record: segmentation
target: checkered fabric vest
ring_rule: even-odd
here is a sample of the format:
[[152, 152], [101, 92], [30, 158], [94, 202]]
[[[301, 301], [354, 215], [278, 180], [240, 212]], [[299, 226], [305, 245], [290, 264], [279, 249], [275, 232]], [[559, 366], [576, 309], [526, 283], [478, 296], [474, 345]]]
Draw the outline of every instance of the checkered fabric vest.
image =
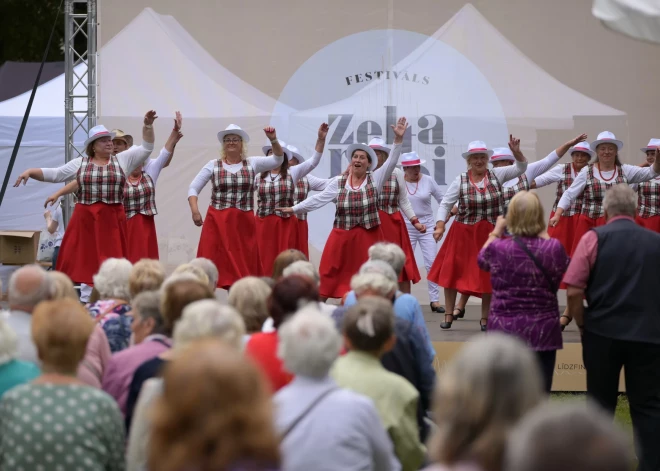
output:
[[586, 185], [583, 193], [581, 214], [585, 215], [590, 218], [595, 219], [604, 216], [604, 212], [602, 203], [606, 190], [617, 184], [623, 183], [627, 183], [627, 179], [624, 175], [620, 165], [616, 165], [616, 177], [610, 182], [603, 182], [597, 179], [594, 175], [594, 164], [589, 164], [588, 169]]
[[347, 175], [341, 175], [337, 181], [339, 191], [336, 204], [336, 212], [333, 227], [346, 230], [349, 230], [359, 225], [368, 230], [381, 224], [378, 213], [378, 193], [372, 179], [372, 174], [368, 171], [366, 184], [363, 188], [354, 191], [350, 191], [345, 188], [348, 177]]
[[[307, 198], [309, 191], [309, 183], [307, 177], [303, 177], [297, 182], [294, 194], [294, 199], [293, 201], [294, 205], [299, 204]], [[307, 213], [296, 215], [299, 220], [307, 220]]]
[[255, 172], [245, 159], [243, 162], [243, 166], [241, 170], [234, 174], [224, 169], [222, 161], [219, 159], [215, 161], [212, 179], [212, 183], [211, 206], [218, 210], [232, 208], [236, 208], [243, 211], [253, 211], [254, 203], [253, 195], [254, 191]]
[[135, 186], [127, 178], [124, 194], [124, 206], [126, 214], [126, 218], [129, 219], [139, 213], [148, 216], [153, 216], [157, 214], [157, 210], [155, 200], [155, 186], [153, 180], [150, 175], [143, 171], [140, 180]]
[[289, 173], [284, 179], [278, 174], [275, 181], [271, 181], [265, 180], [260, 177], [257, 178], [257, 216], [261, 218], [271, 215], [276, 215], [285, 218], [289, 218], [291, 214], [285, 214], [279, 211], [275, 211], [275, 207], [289, 207], [293, 206], [295, 186], [292, 178]]
[[508, 206], [509, 202], [517, 192], [522, 191], [528, 191], [530, 187], [529, 182], [524, 172], [522, 175], [518, 177], [518, 181], [515, 185], [508, 187], [502, 187], [502, 194], [504, 207]]
[[488, 179], [483, 192], [476, 188], [470, 181], [468, 172], [461, 174], [461, 181], [459, 190], [458, 207], [458, 211], [455, 220], [464, 224], [473, 225], [482, 220], [486, 220], [495, 225], [497, 217], [503, 213], [503, 208], [502, 187], [492, 171], [488, 170], [485, 178]]
[[647, 218], [658, 215], [660, 214], [660, 179], [655, 179], [650, 181], [645, 182], [638, 184], [638, 214], [640, 217]]
[[126, 181], [126, 177], [115, 155], [111, 157], [107, 165], [103, 166], [99, 166], [91, 163], [91, 158], [83, 156], [81, 165], [77, 172], [76, 179], [79, 185], [79, 188], [76, 194], [78, 200], [77, 203], [89, 205], [99, 202], [110, 204], [114, 204], [123, 203], [124, 195], [124, 188]]
[[379, 194], [379, 198], [378, 209], [383, 211], [389, 214], [393, 214], [399, 211], [398, 201], [400, 188], [396, 177], [393, 173], [389, 179], [384, 182], [381, 192]]
[[[563, 164], [563, 179], [557, 183], [556, 199], [551, 211], [555, 212], [563, 194], [572, 184], [574, 180], [572, 173], [572, 163]], [[579, 197], [574, 200], [569, 208], [563, 212], [563, 216], [572, 216], [581, 212], [582, 204], [582, 197]]]

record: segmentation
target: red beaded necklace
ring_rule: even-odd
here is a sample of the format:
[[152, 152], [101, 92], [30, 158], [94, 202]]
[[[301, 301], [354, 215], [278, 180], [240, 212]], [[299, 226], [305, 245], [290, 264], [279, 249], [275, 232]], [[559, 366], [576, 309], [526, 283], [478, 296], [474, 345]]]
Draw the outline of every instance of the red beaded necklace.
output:
[[606, 182], [609, 181], [610, 181], [615, 177], [617, 173], [616, 170], [616, 166], [611, 177], [609, 178], [605, 178], [602, 172], [600, 167], [600, 163], [599, 162], [595, 164], [598, 166], [599, 175], [600, 175], [602, 180]]
[[[484, 185], [484, 188], [479, 188], [472, 178], [472, 174], [471, 170], [469, 171], [468, 172], [470, 184], [478, 191], [482, 193], [485, 193], [486, 189], [486, 185]], [[482, 182], [486, 179], [487, 175], [488, 174], [484, 174], [484, 176], [481, 181]]]
[[356, 191], [359, 190], [361, 185], [366, 177], [366, 175], [358, 185], [357, 187], [354, 187], [352, 177], [353, 179], [353, 175], [351, 172], [351, 174], [349, 177], [349, 184], [352, 190]]

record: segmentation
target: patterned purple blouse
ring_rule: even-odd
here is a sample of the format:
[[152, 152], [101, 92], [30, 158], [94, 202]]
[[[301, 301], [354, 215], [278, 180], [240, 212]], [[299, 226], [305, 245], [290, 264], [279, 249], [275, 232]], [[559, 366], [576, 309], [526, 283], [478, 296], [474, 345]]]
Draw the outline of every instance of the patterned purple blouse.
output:
[[[552, 291], [546, 278], [520, 246], [511, 238], [497, 239], [479, 253], [478, 264], [481, 269], [490, 272], [493, 291], [488, 324], [488, 331], [500, 331], [518, 336], [527, 343], [535, 352], [562, 349], [562, 341], [557, 294]], [[557, 287], [570, 263], [562, 244], [556, 239], [543, 239], [536, 237], [520, 237], [544, 267]]]

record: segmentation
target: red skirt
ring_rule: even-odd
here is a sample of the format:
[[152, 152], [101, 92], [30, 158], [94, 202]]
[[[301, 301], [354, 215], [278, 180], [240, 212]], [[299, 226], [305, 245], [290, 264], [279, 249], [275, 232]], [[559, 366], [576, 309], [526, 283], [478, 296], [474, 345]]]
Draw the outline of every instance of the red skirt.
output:
[[380, 226], [368, 230], [362, 227], [357, 226], [349, 230], [333, 228], [326, 242], [320, 263], [319, 270], [321, 280], [320, 295], [326, 298], [341, 298], [346, 292], [350, 291], [350, 280], [359, 270], [362, 264], [368, 260], [368, 249], [374, 244], [384, 240]]
[[218, 287], [228, 289], [236, 281], [246, 276], [259, 276], [260, 270], [259, 256], [257, 245], [255, 216], [252, 211], [242, 211], [236, 208], [230, 208], [219, 210], [209, 206], [203, 226], [197, 253], [197, 257], [204, 257], [214, 261], [219, 271]]
[[301, 220], [296, 218], [297, 223], [296, 226], [296, 235], [295, 248], [303, 253], [309, 260], [309, 253], [308, 224], [307, 220]]
[[159, 255], [158, 244], [154, 219], [154, 215], [148, 216], [139, 213], [127, 220], [127, 231], [128, 253], [127, 257], [133, 264], [142, 259], [150, 259], [159, 260]]
[[657, 216], [652, 216], [647, 218], [643, 218], [639, 216], [636, 217], [637, 224], [641, 226], [656, 232], [660, 234], [660, 215], [655, 215]]
[[385, 241], [395, 244], [402, 248], [406, 256], [406, 262], [402, 271], [399, 277], [399, 282], [407, 282], [418, 283], [421, 279], [410, 241], [410, 237], [404, 220], [400, 211], [393, 214], [389, 214], [379, 209], [378, 212]]
[[598, 218], [591, 218], [583, 214], [579, 214], [575, 230], [572, 249], [571, 248], [570, 256], [572, 257], [579, 242], [583, 235], [593, 228], [602, 226], [606, 224], [606, 219], [604, 215]]
[[[548, 235], [553, 238], [558, 239], [561, 243], [565, 250], [566, 254], [571, 254], [573, 250], [573, 245], [575, 241], [575, 232], [579, 217], [579, 214], [575, 214], [571, 216], [561, 217], [555, 227], [548, 226]], [[551, 212], [550, 218], [554, 217], [554, 212]]]
[[123, 204], [109, 204], [98, 202], [90, 205], [76, 204], [73, 214], [66, 229], [58, 255], [56, 269], [66, 274], [73, 282], [93, 285], [93, 277], [98, 271], [101, 264], [108, 258], [125, 258], [128, 254], [126, 219]]
[[438, 254], [427, 276], [429, 280], [444, 288], [457, 290], [462, 294], [480, 297], [484, 293], [492, 293], [490, 278], [490, 273], [480, 269], [477, 264], [477, 256], [495, 226], [485, 219], [473, 225], [466, 224], [454, 221]]
[[296, 248], [297, 232], [297, 219], [294, 217], [284, 218], [277, 215], [270, 215], [263, 218], [257, 217], [256, 222], [257, 237], [260, 263], [260, 275], [271, 277], [273, 269], [273, 264], [277, 256], [284, 251], [292, 248]]

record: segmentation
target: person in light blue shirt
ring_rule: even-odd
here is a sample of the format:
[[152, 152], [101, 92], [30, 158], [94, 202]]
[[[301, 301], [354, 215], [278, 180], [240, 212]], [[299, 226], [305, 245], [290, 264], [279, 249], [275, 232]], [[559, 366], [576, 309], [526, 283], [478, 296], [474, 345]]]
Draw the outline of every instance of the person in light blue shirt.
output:
[[0, 310], [0, 398], [6, 392], [14, 387], [28, 382], [40, 375], [40, 370], [38, 366], [33, 363], [16, 359], [18, 351], [18, 339], [16, 334], [7, 323], [5, 319], [8, 313]]

